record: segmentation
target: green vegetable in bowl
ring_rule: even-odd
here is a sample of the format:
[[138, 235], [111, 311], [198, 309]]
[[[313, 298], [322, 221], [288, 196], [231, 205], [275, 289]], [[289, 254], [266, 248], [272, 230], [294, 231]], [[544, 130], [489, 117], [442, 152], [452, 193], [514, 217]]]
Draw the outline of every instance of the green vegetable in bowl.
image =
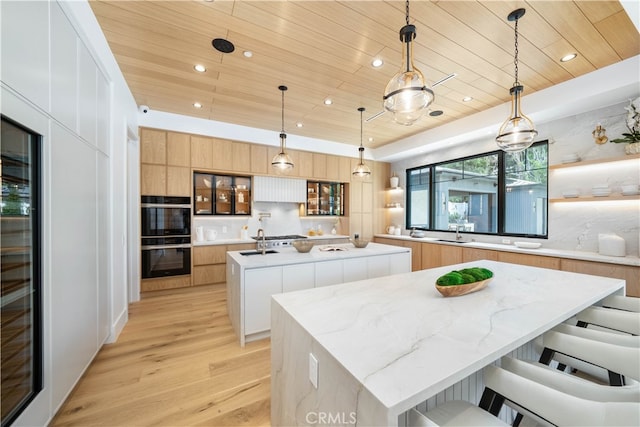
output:
[[474, 267], [465, 269], [457, 271], [452, 271], [438, 278], [436, 284], [440, 286], [452, 286], [473, 283], [488, 279], [493, 277], [493, 273], [488, 269], [479, 267]]
[[437, 279], [436, 283], [441, 286], [447, 286], [464, 284], [463, 278], [461, 274], [455, 271], [453, 271], [444, 275]]

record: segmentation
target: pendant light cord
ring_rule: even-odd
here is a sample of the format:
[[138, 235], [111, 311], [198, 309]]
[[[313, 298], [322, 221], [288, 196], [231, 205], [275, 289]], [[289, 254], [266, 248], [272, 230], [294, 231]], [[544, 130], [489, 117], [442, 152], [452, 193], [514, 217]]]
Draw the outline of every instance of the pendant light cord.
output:
[[518, 74], [518, 23], [519, 19], [516, 19], [515, 22], [515, 54], [514, 58], [515, 76], [515, 81], [514, 86], [518, 86], [519, 85]]
[[409, 25], [409, 0], [407, 0], [406, 3], [406, 25]]
[[285, 134], [284, 125], [284, 90], [281, 89], [282, 95], [282, 103], [281, 116], [282, 128], [281, 133]]

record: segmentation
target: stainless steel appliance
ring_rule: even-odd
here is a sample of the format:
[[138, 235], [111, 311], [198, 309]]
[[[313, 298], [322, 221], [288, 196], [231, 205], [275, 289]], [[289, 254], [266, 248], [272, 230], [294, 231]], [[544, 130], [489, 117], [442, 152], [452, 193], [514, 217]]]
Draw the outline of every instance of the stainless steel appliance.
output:
[[190, 221], [191, 217], [191, 206], [189, 197], [153, 196], [142, 196], [141, 201], [141, 234], [143, 238], [147, 237], [176, 236], [189, 236], [191, 233]]
[[142, 196], [141, 212], [142, 224], [141, 253], [142, 279], [183, 275], [191, 274], [191, 229], [190, 225], [191, 213], [190, 197]]
[[180, 237], [148, 238], [142, 238], [142, 244], [141, 249], [142, 257], [141, 261], [142, 267], [142, 279], [183, 275], [191, 274], [191, 244], [189, 235]]
[[[291, 246], [293, 241], [301, 239], [305, 239], [308, 237], [301, 235], [283, 235], [279, 236], [264, 236], [264, 248], [286, 247]], [[252, 238], [258, 242], [259, 249], [262, 249], [261, 243], [263, 237], [253, 236]]]

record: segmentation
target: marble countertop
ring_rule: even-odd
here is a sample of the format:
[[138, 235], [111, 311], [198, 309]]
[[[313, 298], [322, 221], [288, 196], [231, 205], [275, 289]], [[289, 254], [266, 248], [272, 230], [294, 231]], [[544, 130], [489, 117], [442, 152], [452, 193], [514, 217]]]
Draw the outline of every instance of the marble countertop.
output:
[[571, 259], [600, 262], [615, 264], [634, 266], [640, 266], [640, 258], [632, 256], [619, 257], [602, 255], [590, 252], [563, 250], [546, 248], [530, 249], [519, 248], [513, 245], [507, 244], [502, 244], [488, 243], [468, 241], [464, 243], [444, 242], [432, 237], [416, 238], [404, 235], [375, 234], [375, 237], [394, 239], [427, 243], [431, 243], [483, 249], [512, 252]]
[[[466, 377], [502, 356], [535, 338], [547, 330], [612, 293], [623, 292], [625, 281], [580, 274], [483, 260], [438, 268], [273, 296], [274, 301], [384, 406], [391, 419]], [[466, 266], [481, 266], [494, 271], [494, 277], [486, 289], [463, 296], [443, 298], [434, 287], [435, 280], [444, 273]]]
[[[355, 258], [398, 253], [409, 252], [409, 248], [374, 243], [370, 243], [364, 248], [357, 248], [351, 243], [343, 244], [318, 245], [313, 247], [309, 253], [300, 253], [293, 247], [274, 248], [279, 253], [263, 255], [241, 255], [241, 253], [247, 251], [230, 251], [226, 253], [230, 257], [243, 268], [252, 268], [305, 263], [324, 261], [335, 259]], [[324, 250], [330, 248], [342, 249], [335, 251]]]
[[[245, 239], [235, 238], [230, 238], [226, 239], [220, 238], [216, 238], [215, 240], [193, 241], [193, 246], [207, 246], [214, 245], [237, 244], [251, 243], [255, 244], [257, 242], [252, 238]], [[349, 239], [350, 236], [346, 235], [338, 235], [326, 234], [319, 236], [305, 236], [309, 240], [315, 240], [338, 239]]]

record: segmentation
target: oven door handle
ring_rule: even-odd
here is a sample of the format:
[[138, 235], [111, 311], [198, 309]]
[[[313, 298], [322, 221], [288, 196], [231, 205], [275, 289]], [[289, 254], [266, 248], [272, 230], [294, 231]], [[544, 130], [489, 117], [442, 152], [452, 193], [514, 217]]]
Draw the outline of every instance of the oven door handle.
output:
[[176, 245], [151, 245], [141, 246], [141, 250], [145, 250], [164, 249], [185, 248], [191, 248], [191, 244], [178, 244]]
[[191, 204], [160, 204], [142, 203], [140, 208], [191, 208]]

